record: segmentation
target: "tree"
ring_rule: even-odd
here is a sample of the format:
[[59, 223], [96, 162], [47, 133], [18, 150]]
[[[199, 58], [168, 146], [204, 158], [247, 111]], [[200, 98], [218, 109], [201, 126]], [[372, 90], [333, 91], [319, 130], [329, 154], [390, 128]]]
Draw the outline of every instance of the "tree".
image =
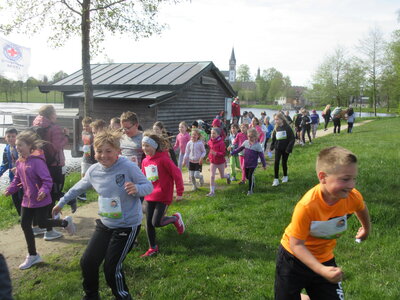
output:
[[8, 15], [12, 16], [9, 21], [0, 20], [0, 31], [6, 34], [16, 31], [21, 33], [36, 34], [44, 28], [51, 29], [53, 33], [49, 38], [53, 46], [62, 46], [67, 40], [76, 35], [81, 36], [82, 48], [82, 63], [84, 98], [84, 116], [91, 115], [93, 110], [93, 90], [90, 63], [91, 56], [97, 53], [100, 49], [100, 45], [105, 39], [107, 33], [116, 34], [130, 33], [135, 40], [144, 37], [148, 37], [155, 33], [159, 33], [165, 27], [156, 21], [158, 9], [162, 2], [176, 2], [180, 0], [32, 0], [22, 1], [6, 0], [6, 4], [1, 9], [7, 9]]
[[246, 82], [250, 81], [251, 77], [250, 73], [250, 69], [248, 65], [244, 64], [243, 64], [238, 67], [237, 75], [237, 79], [236, 80], [240, 82]]
[[69, 75], [68, 74], [64, 72], [61, 69], [60, 71], [54, 74], [52, 80], [52, 82], [57, 82], [64, 78], [65, 78]]

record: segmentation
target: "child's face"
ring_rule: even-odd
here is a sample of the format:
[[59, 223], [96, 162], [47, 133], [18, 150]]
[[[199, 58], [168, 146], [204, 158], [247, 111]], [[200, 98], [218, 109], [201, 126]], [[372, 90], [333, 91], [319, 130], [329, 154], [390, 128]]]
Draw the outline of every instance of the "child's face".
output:
[[110, 126], [112, 130], [117, 130], [121, 128], [121, 127], [120, 123], [116, 122], [111, 122]]
[[156, 152], [156, 149], [152, 147], [152, 146], [145, 142], [142, 142], [142, 149], [145, 154], [150, 156], [154, 156]]
[[153, 130], [156, 134], [161, 135], [162, 133], [161, 127], [160, 129], [159, 127], [154, 125], [153, 128]]
[[179, 132], [181, 133], [185, 133], [187, 130], [185, 125], [181, 124], [179, 126]]
[[241, 126], [240, 128], [242, 133], [247, 134], [247, 127], [245, 126]]
[[19, 155], [20, 156], [24, 158], [26, 158], [30, 155], [32, 148], [31, 150], [31, 145], [29, 145], [23, 141], [17, 139], [16, 142], [16, 148]]
[[236, 135], [238, 131], [236, 127], [232, 126], [231, 129], [231, 133], [234, 135]]
[[95, 159], [102, 165], [107, 168], [111, 167], [118, 159], [118, 157], [120, 153], [120, 149], [116, 148], [110, 144], [106, 143], [107, 144], [102, 145], [97, 148], [95, 148]]
[[279, 117], [275, 116], [274, 118], [275, 124], [279, 125], [277, 126], [282, 126], [283, 124], [283, 122]]
[[92, 132], [92, 127], [91, 129], [90, 124], [83, 124], [83, 130], [87, 132]]
[[216, 138], [219, 136], [216, 130], [211, 130], [211, 138], [215, 139]]
[[132, 137], [138, 135], [139, 131], [138, 128], [139, 124], [138, 123], [134, 124], [131, 123], [133, 122], [127, 121], [123, 121], [125, 122], [121, 122], [121, 126], [124, 132], [128, 137]]
[[335, 173], [331, 174], [326, 173], [321, 171], [318, 175], [320, 181], [324, 199], [326, 201], [337, 201], [340, 199], [348, 197], [349, 192], [355, 187], [356, 180], [358, 172], [357, 164], [354, 163], [347, 166], [343, 166], [338, 169]]
[[199, 134], [199, 132], [198, 134], [195, 130], [194, 132], [192, 132], [191, 136], [191, 140], [194, 142], [198, 141], [200, 137]]
[[16, 145], [16, 136], [18, 136], [14, 133], [7, 133], [5, 137], [5, 140], [9, 145], [14, 146]]
[[253, 143], [255, 143], [257, 140], [257, 136], [253, 134], [249, 133], [247, 135], [249, 141]]

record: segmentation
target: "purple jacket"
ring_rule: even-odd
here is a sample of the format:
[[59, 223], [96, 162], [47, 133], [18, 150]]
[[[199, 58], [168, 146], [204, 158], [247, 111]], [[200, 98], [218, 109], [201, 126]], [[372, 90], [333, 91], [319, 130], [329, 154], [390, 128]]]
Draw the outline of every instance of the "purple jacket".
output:
[[53, 123], [48, 119], [40, 115], [38, 115], [33, 122], [33, 126], [38, 126], [44, 128], [50, 127], [47, 132], [47, 136], [46, 140], [50, 142], [57, 153], [56, 158], [57, 162], [53, 163], [52, 166], [65, 166], [65, 158], [63, 150], [64, 146], [66, 146], [68, 142], [68, 138], [66, 137], [62, 128], [58, 125]]
[[[18, 159], [16, 165], [16, 174], [13, 180], [7, 189], [8, 194], [15, 194], [19, 189], [20, 185], [22, 185], [24, 192], [22, 203], [22, 207], [33, 208], [48, 206], [52, 200], [50, 194], [52, 188], [53, 182], [46, 164], [44, 155], [42, 151], [37, 150], [25, 159], [21, 158]], [[37, 202], [38, 192], [44, 192], [47, 196], [42, 200]]]

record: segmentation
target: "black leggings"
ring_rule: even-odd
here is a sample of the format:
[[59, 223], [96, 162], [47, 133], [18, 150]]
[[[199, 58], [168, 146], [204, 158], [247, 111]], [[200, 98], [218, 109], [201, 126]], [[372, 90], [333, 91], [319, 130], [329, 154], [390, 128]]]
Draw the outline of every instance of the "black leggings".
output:
[[269, 138], [266, 137], [265, 139], [264, 148], [264, 153], [266, 151]]
[[310, 142], [311, 142], [311, 137], [310, 133], [311, 127], [310, 125], [305, 125], [307, 126], [303, 126], [302, 129], [302, 140], [305, 145], [305, 133], [307, 132], [308, 137]]
[[348, 122], [348, 127], [347, 131], [348, 133], [352, 133], [353, 125], [355, 123], [352, 123]]
[[177, 220], [175, 216], [170, 217], [164, 216], [169, 206], [161, 202], [153, 201], [146, 201], [146, 199], [143, 203], [143, 211], [146, 215], [146, 225], [148, 240], [150, 247], [156, 247], [156, 236], [155, 227], [162, 227], [175, 222]]
[[34, 236], [32, 228], [32, 223], [34, 216], [40, 228], [57, 227], [66, 227], [69, 223], [60, 219], [56, 220], [47, 218], [50, 205], [42, 207], [34, 208], [21, 207], [21, 226], [24, 233], [28, 248], [29, 255], [36, 255], [36, 248]]
[[249, 191], [252, 192], [253, 192], [254, 186], [255, 185], [254, 178], [254, 174], [255, 168], [245, 168], [245, 174], [247, 181], [248, 179], [249, 187]]
[[324, 122], [325, 120], [324, 125], [324, 129], [328, 129], [327, 128], [330, 118], [329, 116], [324, 116]]
[[287, 163], [289, 155], [290, 154], [285, 151], [279, 150], [280, 149], [275, 149], [275, 156], [274, 171], [274, 175], [276, 179], [279, 178], [279, 167], [281, 157], [282, 159], [282, 163], [283, 175], [286, 176], [287, 176]]
[[341, 121], [341, 119], [339, 118], [334, 118], [333, 121], [334, 126], [334, 130], [333, 133], [340, 133]]

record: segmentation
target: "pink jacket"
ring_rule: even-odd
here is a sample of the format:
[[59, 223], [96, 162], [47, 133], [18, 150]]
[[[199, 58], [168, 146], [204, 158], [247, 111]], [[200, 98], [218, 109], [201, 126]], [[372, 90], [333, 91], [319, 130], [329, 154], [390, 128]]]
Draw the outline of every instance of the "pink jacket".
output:
[[190, 141], [190, 137], [189, 133], [186, 132], [185, 134], [179, 133], [176, 137], [176, 141], [174, 146], [173, 149], [176, 150], [179, 148], [180, 149], [180, 153], [185, 153], [187, 143]]
[[[211, 139], [208, 141], [208, 145], [210, 149], [208, 157], [210, 161], [210, 163], [217, 164], [221, 164], [225, 163], [225, 156], [226, 152], [225, 145], [224, 141], [221, 136], [218, 137], [214, 139]], [[215, 154], [211, 154], [214, 150]]]

